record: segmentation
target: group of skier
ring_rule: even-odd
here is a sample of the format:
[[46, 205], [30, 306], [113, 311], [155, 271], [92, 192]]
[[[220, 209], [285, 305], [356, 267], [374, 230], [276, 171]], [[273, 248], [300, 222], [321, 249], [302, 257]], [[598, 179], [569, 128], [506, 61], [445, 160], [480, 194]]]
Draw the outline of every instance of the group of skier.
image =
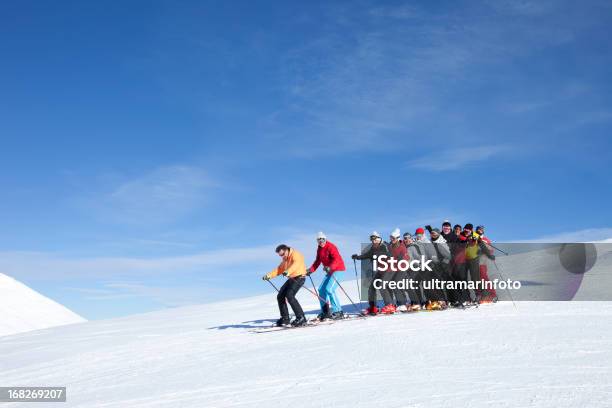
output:
[[[414, 235], [407, 232], [402, 235], [398, 228], [391, 232], [389, 242], [385, 242], [376, 230], [370, 236], [370, 243], [358, 254], [352, 255], [352, 259], [363, 261], [362, 270], [372, 271], [368, 287], [368, 308], [362, 311], [363, 314], [375, 315], [379, 313], [414, 312], [421, 310], [442, 310], [450, 307], [463, 308], [467, 306], [498, 301], [494, 288], [470, 290], [459, 284], [450, 289], [443, 285], [436, 285], [435, 282], [489, 282], [488, 267], [495, 258], [493, 245], [485, 235], [485, 226], [474, 227], [469, 223], [462, 228], [459, 224], [452, 227], [450, 221], [444, 221], [440, 229], [428, 225], [423, 228], [417, 228]], [[297, 327], [308, 323], [296, 296], [306, 279], [322, 265], [325, 275], [318, 289], [312, 293], [319, 298], [321, 309], [318, 320], [345, 318], [336, 291], [346, 269], [338, 248], [320, 231], [316, 237], [318, 246], [315, 260], [308, 269], [305, 265], [304, 256], [294, 248], [281, 244], [275, 250], [281, 258], [280, 265], [262, 278], [266, 281], [281, 275], [286, 276], [287, 280], [278, 291], [277, 299], [281, 317], [276, 321], [277, 326], [292, 325]], [[383, 255], [396, 260], [428, 260], [430, 267], [425, 271], [398, 268], [396, 263], [385, 271], [372, 269], [372, 262]], [[401, 281], [410, 281], [410, 286], [388, 285], [389, 281], [396, 283]], [[290, 322], [287, 303], [291, 306], [296, 318]], [[378, 307], [378, 293], [380, 293], [384, 306]], [[375, 281], [386, 283], [377, 288]], [[430, 234], [428, 239], [425, 234], [426, 230]]]

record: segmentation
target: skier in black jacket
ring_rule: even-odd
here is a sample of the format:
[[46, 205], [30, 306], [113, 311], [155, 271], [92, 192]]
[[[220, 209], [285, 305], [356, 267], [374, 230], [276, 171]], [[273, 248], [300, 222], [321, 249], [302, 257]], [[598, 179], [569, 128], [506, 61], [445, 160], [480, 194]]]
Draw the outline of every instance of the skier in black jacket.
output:
[[[352, 255], [352, 259], [365, 260], [373, 260], [375, 256], [380, 256], [385, 255], [390, 257], [390, 251], [378, 232], [374, 231], [370, 236], [370, 240], [372, 243], [361, 255], [355, 254]], [[390, 280], [392, 274], [387, 273], [380, 271], [375, 271], [368, 289], [368, 300], [369, 306], [364, 313], [376, 315], [379, 311], [376, 305], [377, 296], [376, 295], [376, 290], [374, 286], [374, 281], [380, 279], [383, 283]], [[392, 304], [393, 302], [393, 298], [391, 290], [386, 289], [383, 287], [380, 291], [385, 305]]]
[[[451, 229], [451, 223], [447, 220], [445, 220], [442, 225], [442, 229], [441, 234], [447, 243], [451, 254], [451, 259], [448, 267], [450, 280], [454, 280], [454, 277], [452, 273], [455, 269], [454, 261], [457, 253], [463, 243], [457, 234], [457, 230], [461, 232], [462, 229], [460, 225], [455, 225], [455, 227]], [[457, 304], [461, 297], [457, 290], [447, 290], [447, 296], [449, 304]]]

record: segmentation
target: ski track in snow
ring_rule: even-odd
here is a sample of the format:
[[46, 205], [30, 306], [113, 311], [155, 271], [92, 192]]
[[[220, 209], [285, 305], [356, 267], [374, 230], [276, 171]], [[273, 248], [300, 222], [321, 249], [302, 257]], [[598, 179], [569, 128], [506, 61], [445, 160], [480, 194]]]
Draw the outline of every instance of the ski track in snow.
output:
[[[469, 309], [394, 315], [263, 334], [249, 333], [252, 328], [270, 326], [278, 315], [275, 294], [269, 294], [235, 301], [173, 309], [122, 318], [47, 329], [0, 338], [0, 386], [67, 386], [68, 403], [44, 404], [66, 407], [384, 407], [610, 407], [612, 399], [612, 302], [518, 302], [515, 307], [510, 301]], [[298, 297], [308, 313], [317, 313], [318, 304], [308, 292], [301, 291]], [[29, 404], [15, 403], [4, 406], [24, 407]], [[345, 311], [353, 311], [351, 304], [346, 301]], [[346, 282], [345, 289], [354, 288], [354, 283]]]

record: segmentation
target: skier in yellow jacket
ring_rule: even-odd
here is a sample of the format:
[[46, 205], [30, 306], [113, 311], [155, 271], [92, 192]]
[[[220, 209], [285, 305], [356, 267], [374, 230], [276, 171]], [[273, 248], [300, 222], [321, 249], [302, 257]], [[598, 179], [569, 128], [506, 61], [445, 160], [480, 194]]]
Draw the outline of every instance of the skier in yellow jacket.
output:
[[301, 326], [306, 324], [306, 319], [302, 308], [295, 296], [304, 283], [306, 274], [306, 267], [304, 261], [304, 257], [299, 251], [284, 244], [280, 244], [276, 249], [276, 253], [283, 259], [279, 266], [267, 274], [263, 276], [262, 280], [269, 280], [277, 276], [282, 275], [288, 278], [279, 291], [277, 297], [278, 304], [281, 316], [276, 323], [277, 326], [282, 326], [290, 324], [288, 309], [286, 303], [289, 303], [296, 317], [290, 325], [297, 326]]

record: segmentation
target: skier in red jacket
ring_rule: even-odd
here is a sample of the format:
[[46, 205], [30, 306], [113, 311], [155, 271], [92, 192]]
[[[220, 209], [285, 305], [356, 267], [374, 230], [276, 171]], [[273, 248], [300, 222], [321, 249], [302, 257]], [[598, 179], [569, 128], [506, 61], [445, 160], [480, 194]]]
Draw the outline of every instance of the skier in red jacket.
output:
[[322, 263], [325, 275], [320, 285], [318, 290], [320, 298], [321, 312], [318, 317], [321, 320], [330, 319], [340, 319], [344, 317], [341, 305], [336, 293], [338, 282], [346, 268], [342, 258], [336, 246], [327, 240], [327, 238], [323, 232], [317, 233], [317, 241], [318, 245], [316, 258], [312, 265], [308, 270], [308, 274], [314, 273]]
[[[404, 260], [410, 260], [407, 249], [401, 240], [401, 233], [398, 227], [391, 232], [390, 237], [389, 250], [392, 258], [396, 259], [397, 261]], [[381, 313], [394, 313], [396, 310], [402, 312], [407, 312], [408, 310], [406, 293], [404, 289], [395, 289], [391, 291], [395, 296], [397, 307], [393, 304], [384, 306]], [[403, 280], [406, 280], [408, 276], [407, 272], [396, 267], [391, 267], [389, 273], [393, 274], [392, 280], [398, 283]]]

